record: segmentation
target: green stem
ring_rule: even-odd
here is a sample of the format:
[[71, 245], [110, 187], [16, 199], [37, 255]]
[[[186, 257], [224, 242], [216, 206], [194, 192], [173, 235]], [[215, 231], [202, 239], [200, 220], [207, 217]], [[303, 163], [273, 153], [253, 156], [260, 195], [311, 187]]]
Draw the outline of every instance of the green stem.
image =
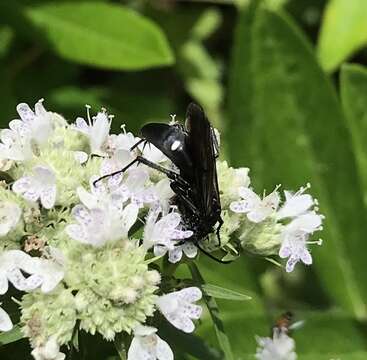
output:
[[201, 289], [203, 293], [203, 298], [206, 303], [209, 312], [212, 319], [216, 334], [218, 342], [224, 354], [224, 360], [234, 360], [234, 358], [229, 340], [225, 332], [223, 323], [220, 317], [220, 314], [218, 306], [214, 298], [208, 295], [203, 288], [203, 285], [205, 285], [205, 281], [196, 265], [193, 261], [187, 263], [191, 273], [193, 279]]
[[127, 343], [126, 335], [123, 333], [119, 333], [115, 335], [115, 336], [114, 342], [115, 348], [121, 360], [127, 360], [127, 350], [126, 341]]

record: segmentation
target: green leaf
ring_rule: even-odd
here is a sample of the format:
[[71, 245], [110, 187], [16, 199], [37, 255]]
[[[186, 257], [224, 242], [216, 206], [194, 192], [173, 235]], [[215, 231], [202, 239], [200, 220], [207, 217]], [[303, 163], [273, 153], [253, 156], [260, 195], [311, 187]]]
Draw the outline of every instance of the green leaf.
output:
[[225, 299], [229, 300], [242, 301], [251, 300], [251, 297], [243, 294], [236, 291], [231, 290], [218, 286], [210, 284], [205, 284], [201, 287], [207, 295], [216, 298]]
[[138, 70], [158, 66], [171, 65], [175, 60], [163, 33], [152, 21], [125, 7], [118, 5], [96, 2], [77, 2], [75, 3], [53, 3], [27, 8], [26, 14], [31, 22], [44, 31], [51, 46], [58, 54], [66, 59], [79, 63], [108, 69], [127, 70]]
[[367, 69], [358, 65], [345, 65], [342, 67], [341, 78], [341, 91], [342, 101], [349, 129], [352, 137], [354, 148], [354, 152], [356, 159], [361, 180], [363, 184], [364, 194], [364, 201], [367, 206]]
[[0, 336], [0, 346], [5, 345], [10, 343], [15, 342], [23, 338], [23, 334], [22, 333], [19, 325], [14, 325], [11, 331], [1, 333]]
[[[208, 309], [213, 322], [218, 342], [224, 354], [224, 359], [229, 360], [234, 360], [229, 340], [224, 330], [224, 326], [220, 317], [219, 311], [218, 307], [214, 298], [208, 295], [204, 291], [204, 295], [203, 297]], [[205, 283], [205, 282], [196, 266], [193, 262], [189, 262], [188, 264], [193, 278], [201, 289]]]
[[12, 30], [9, 26], [1, 26], [0, 29], [0, 58], [3, 58], [6, 54], [11, 44], [14, 34]]
[[222, 21], [221, 13], [217, 9], [213, 8], [209, 8], [201, 14], [199, 19], [198, 19], [191, 32], [192, 36], [199, 40], [204, 40], [211, 36], [219, 27]]
[[318, 54], [321, 64], [326, 71], [332, 71], [336, 69], [339, 64], [349, 57], [356, 51], [363, 46], [367, 44], [367, 2], [364, 0], [333, 0], [328, 2], [325, 11], [321, 29], [318, 42]]
[[[309, 181], [313, 184], [311, 191], [319, 200], [321, 213], [326, 216], [324, 230], [321, 236], [325, 240], [323, 246], [313, 248], [314, 267], [331, 300], [360, 318], [366, 318], [367, 285], [364, 274], [367, 245], [363, 240], [366, 232], [366, 224], [363, 211], [364, 206], [350, 139], [345, 126], [345, 120], [333, 88], [318, 65], [310, 45], [300, 31], [287, 16], [261, 9], [252, 8], [242, 14], [239, 21], [233, 53], [233, 61], [229, 94], [229, 126], [225, 134], [232, 163], [236, 165], [250, 165], [254, 184], [260, 192], [265, 188], [270, 192], [276, 184], [282, 183], [284, 189], [297, 189]], [[307, 269], [298, 264], [298, 271]]]

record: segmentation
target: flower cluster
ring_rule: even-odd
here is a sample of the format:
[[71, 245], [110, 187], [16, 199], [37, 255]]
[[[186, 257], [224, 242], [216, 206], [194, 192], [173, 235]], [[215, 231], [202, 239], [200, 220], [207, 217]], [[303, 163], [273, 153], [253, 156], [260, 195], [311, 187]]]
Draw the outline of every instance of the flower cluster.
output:
[[[124, 130], [119, 134], [110, 134], [111, 118], [103, 108], [95, 117], [91, 117], [87, 106], [87, 120], [79, 117], [72, 125], [59, 115], [46, 110], [41, 99], [34, 107], [34, 111], [26, 104], [19, 104], [17, 108], [20, 119], [12, 120], [0, 134], [0, 170], [8, 176], [0, 184], [0, 295], [5, 296], [10, 285], [24, 294], [19, 302], [21, 314], [20, 324], [24, 335], [29, 338], [34, 359], [62, 359], [66, 356], [59, 349], [71, 342], [76, 328], [92, 334], [99, 333], [107, 340], [113, 340], [120, 332], [131, 338], [131, 344], [128, 351], [128, 359], [173, 359], [173, 353], [169, 345], [157, 335], [158, 329], [154, 326], [157, 311], [178, 330], [189, 333], [195, 330], [194, 320], [200, 319], [202, 308], [195, 303], [201, 299], [202, 293], [198, 287], [167, 281], [160, 258], [169, 263], [175, 264], [193, 259], [198, 256], [198, 248], [190, 239], [194, 234], [172, 202], [174, 196], [169, 179], [155, 170], [132, 163], [138, 154], [154, 162], [178, 172], [168, 158], [152, 145], [138, 146], [130, 150], [140, 139]], [[302, 187], [297, 193], [285, 192], [285, 201], [281, 206], [278, 187], [271, 194], [261, 198], [251, 189], [247, 168], [232, 169], [223, 161], [217, 161], [222, 210], [221, 249], [215, 235], [201, 241], [206, 251], [221, 251], [234, 258], [244, 250], [263, 255], [279, 254], [280, 258], [288, 258], [286, 270], [291, 272], [298, 261], [311, 265], [312, 259], [308, 247], [310, 235], [321, 227], [323, 217], [317, 213], [317, 202]], [[14, 325], [4, 308], [0, 308], [0, 331], [9, 331]]]
[[276, 328], [273, 332], [273, 337], [257, 337], [258, 346], [256, 354], [256, 359], [261, 360], [297, 360], [297, 355], [295, 352], [295, 343], [294, 339], [288, 336], [287, 332]]

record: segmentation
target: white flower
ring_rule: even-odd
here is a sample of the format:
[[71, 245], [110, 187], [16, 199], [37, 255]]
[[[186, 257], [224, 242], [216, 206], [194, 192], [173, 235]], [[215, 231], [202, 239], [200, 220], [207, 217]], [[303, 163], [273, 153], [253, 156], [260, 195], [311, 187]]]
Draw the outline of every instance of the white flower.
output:
[[173, 191], [170, 186], [171, 181], [167, 178], [164, 178], [154, 185], [153, 191], [155, 195], [156, 198], [158, 199], [159, 205], [162, 209], [163, 213], [167, 213], [169, 210], [170, 205], [170, 201], [175, 194]]
[[[62, 266], [54, 261], [31, 256], [19, 250], [11, 250], [0, 253], [0, 295], [6, 293], [8, 289], [8, 282], [11, 282], [16, 289], [23, 291], [30, 291], [40, 287], [42, 292], [46, 293], [52, 291], [64, 277], [64, 271]], [[24, 273], [28, 273], [29, 277], [25, 277]]]
[[194, 332], [195, 326], [192, 319], [199, 319], [202, 312], [201, 306], [193, 304], [195, 302], [201, 299], [202, 293], [198, 287], [190, 287], [184, 289], [160, 296], [156, 303], [160, 311], [171, 324], [177, 328], [187, 333]]
[[172, 351], [168, 343], [161, 339], [156, 333], [157, 329], [153, 327], [139, 325], [135, 328], [134, 333], [134, 337], [131, 343], [130, 347], [128, 351], [128, 360], [173, 360], [174, 356]]
[[168, 250], [169, 255], [168, 259], [170, 263], [175, 263], [179, 262], [182, 258], [183, 253], [189, 258], [193, 258], [197, 255], [198, 249], [191, 241], [183, 241], [183, 243], [181, 244], [175, 244], [172, 250], [170, 250], [166, 247], [162, 246], [157, 246], [154, 248], [154, 252], [156, 256], [161, 256], [165, 255]]
[[0, 134], [1, 143], [0, 144], [0, 159], [8, 159], [18, 161], [22, 161], [30, 159], [32, 155], [31, 141], [29, 132], [23, 130], [23, 125], [19, 129], [17, 125], [10, 123], [11, 128], [2, 130]]
[[4, 236], [17, 225], [21, 215], [21, 208], [15, 203], [7, 201], [0, 201], [0, 236]]
[[276, 188], [272, 193], [266, 196], [262, 200], [252, 189], [245, 187], [240, 187], [238, 191], [240, 196], [242, 200], [233, 202], [229, 205], [231, 210], [237, 213], [246, 213], [249, 220], [255, 223], [258, 223], [264, 220], [269, 216], [273, 214], [277, 210], [280, 200], [279, 195]]
[[3, 310], [0, 306], [0, 331], [7, 332], [5, 331], [10, 331], [13, 327], [12, 321], [11, 320], [9, 316], [6, 312], [7, 311]]
[[51, 119], [51, 113], [45, 110], [43, 103], [43, 98], [35, 104], [35, 109], [34, 113], [26, 103], [22, 103], [17, 106], [17, 111], [22, 120], [15, 120], [11, 121], [9, 125], [15, 122], [23, 122], [23, 125], [29, 126], [31, 139], [36, 141], [36, 143], [40, 145], [46, 142], [53, 131], [53, 127]]
[[105, 209], [113, 205], [119, 207], [123, 203], [129, 199], [130, 193], [126, 185], [114, 186], [113, 187], [107, 186], [101, 181], [95, 182], [99, 177], [97, 176], [92, 176], [90, 179], [90, 193], [82, 187], [77, 187], [77, 193], [81, 202], [89, 209], [98, 208]]
[[[102, 162], [101, 169], [101, 176], [111, 174], [122, 169], [132, 161], [134, 157], [129, 150], [121, 149], [117, 149], [111, 158], [106, 159]], [[108, 183], [110, 187], [116, 186], [120, 183], [123, 177], [124, 173], [119, 173], [115, 175], [108, 177]], [[133, 168], [131, 167], [129, 170]]]
[[47, 341], [45, 345], [35, 348], [31, 353], [35, 360], [61, 360], [65, 359], [65, 354], [61, 353], [59, 350], [59, 344], [57, 343], [56, 336], [51, 336]]
[[121, 128], [123, 129], [123, 133], [117, 134], [119, 135], [113, 134], [111, 134], [108, 139], [108, 146], [110, 150], [113, 154], [116, 150], [121, 149], [129, 151], [140, 139], [136, 137], [130, 132], [126, 133], [125, 126], [126, 125], [122, 125]]
[[83, 243], [95, 246], [101, 246], [110, 241], [114, 241], [122, 238], [126, 238], [129, 230], [134, 223], [136, 222], [138, 213], [138, 207], [134, 204], [129, 204], [124, 208], [115, 206], [112, 202], [109, 207], [101, 208], [96, 208], [88, 209], [82, 205], [78, 205], [73, 208], [72, 213], [78, 223], [69, 225], [65, 229], [68, 235], [73, 239]]
[[35, 111], [33, 112], [27, 103], [20, 103], [17, 107], [17, 111], [21, 119], [12, 120], [9, 124], [9, 129], [3, 129], [0, 136], [2, 143], [0, 143], [0, 158], [6, 159], [10, 159], [18, 161], [23, 161], [32, 158], [32, 141], [35, 141], [39, 145], [45, 143], [48, 139], [53, 130], [53, 127], [51, 119], [51, 113], [46, 111], [42, 104], [43, 100], [39, 100], [35, 105]]
[[25, 176], [21, 178], [14, 183], [12, 188], [15, 193], [20, 194], [27, 200], [34, 202], [39, 199], [43, 207], [47, 209], [51, 209], [54, 205], [56, 200], [56, 178], [54, 172], [50, 168], [43, 166], [35, 166], [33, 169], [34, 176]]
[[285, 202], [277, 212], [277, 218], [281, 219], [289, 217], [295, 217], [305, 213], [309, 210], [312, 206], [317, 205], [317, 201], [309, 194], [304, 194], [305, 191], [310, 188], [310, 184], [307, 184], [306, 187], [302, 187], [295, 193], [288, 191], [284, 191], [285, 197]]
[[128, 189], [130, 194], [131, 202], [136, 204], [140, 207], [143, 207], [144, 204], [156, 202], [158, 199], [157, 193], [154, 190], [154, 186], [146, 187], [146, 184], [149, 179], [149, 175], [146, 169], [139, 168], [135, 168], [130, 171], [126, 179], [123, 183]]
[[102, 148], [105, 146], [108, 139], [111, 123], [111, 117], [109, 117], [104, 109], [100, 112], [94, 117], [90, 118], [89, 110], [90, 106], [87, 106], [87, 116], [88, 124], [84, 119], [80, 117], [77, 118], [74, 127], [76, 130], [84, 134], [89, 138], [90, 148], [91, 154], [97, 154], [95, 155], [105, 156], [106, 152]]
[[[143, 246], [148, 249], [154, 246], [155, 253], [157, 256], [162, 254], [162, 252], [174, 250], [175, 244], [176, 246], [179, 240], [183, 240], [192, 236], [193, 232], [188, 230], [185, 231], [178, 228], [181, 221], [181, 217], [176, 211], [163, 216], [157, 221], [158, 217], [162, 210], [158, 207], [152, 209], [148, 214], [144, 231], [143, 242]], [[165, 249], [161, 249], [162, 246]]]
[[295, 348], [295, 341], [291, 338], [284, 332], [276, 329], [273, 334], [273, 338], [267, 337], [257, 337], [258, 346], [256, 354], [256, 359], [261, 360], [296, 360], [297, 356], [294, 350]]
[[308, 241], [309, 236], [314, 232], [323, 228], [321, 227], [323, 216], [315, 213], [314, 210], [299, 216], [292, 220], [289, 224], [285, 226], [281, 235], [282, 237], [282, 244], [278, 254], [282, 258], [288, 258], [286, 266], [286, 272], [292, 272], [296, 264], [300, 261], [307, 265], [312, 264], [312, 258], [306, 244], [315, 243], [321, 245], [321, 241], [313, 242]]

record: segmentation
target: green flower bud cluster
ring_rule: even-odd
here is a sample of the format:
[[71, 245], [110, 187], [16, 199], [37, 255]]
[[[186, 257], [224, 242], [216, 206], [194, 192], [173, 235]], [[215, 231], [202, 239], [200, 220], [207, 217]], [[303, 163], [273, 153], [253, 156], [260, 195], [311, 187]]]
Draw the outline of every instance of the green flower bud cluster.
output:
[[160, 282], [160, 274], [154, 270], [149, 270], [145, 260], [145, 249], [136, 245], [130, 240], [122, 243], [109, 244], [101, 248], [90, 247], [79, 254], [70, 254], [67, 274], [64, 279], [68, 286], [76, 291], [77, 310], [81, 328], [93, 334], [98, 331], [107, 339], [111, 340], [117, 332], [125, 331], [129, 333], [139, 323], [145, 321], [147, 316], [151, 316], [154, 311], [154, 304], [157, 297], [155, 293]]
[[60, 345], [65, 344], [71, 340], [77, 317], [76, 300], [72, 294], [71, 289], [66, 289], [61, 284], [50, 293], [45, 294], [38, 291], [27, 294], [23, 296], [21, 306], [21, 322], [23, 325], [22, 330], [25, 336], [29, 338], [33, 347], [41, 346], [52, 336], [56, 336], [57, 340]]

